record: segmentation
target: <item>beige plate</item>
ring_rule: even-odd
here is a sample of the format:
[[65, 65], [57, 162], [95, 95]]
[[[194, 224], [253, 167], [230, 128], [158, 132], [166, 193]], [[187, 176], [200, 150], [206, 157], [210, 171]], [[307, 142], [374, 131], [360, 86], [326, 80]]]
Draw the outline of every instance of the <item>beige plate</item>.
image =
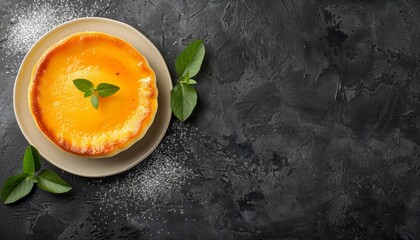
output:
[[[22, 63], [15, 81], [13, 98], [14, 104], [14, 110], [19, 127], [29, 143], [37, 148], [43, 157], [56, 166], [66, 171], [76, 175], [88, 177], [100, 177], [113, 175], [128, 170], [150, 155], [160, 142], [164, 135], [167, 129], [171, 118], [170, 101], [170, 92], [172, 88], [172, 84], [169, 72], [165, 62], [162, 56], [158, 50], [145, 36], [129, 25], [113, 20], [101, 18], [83, 18], [67, 22], [55, 28], [46, 34], [29, 50]], [[150, 65], [156, 74], [158, 91], [158, 110], [153, 123], [146, 134], [141, 140], [125, 151], [111, 158], [95, 159], [82, 158], [66, 152], [57, 147], [45, 137], [36, 125], [30, 112], [28, 104], [28, 88], [31, 76], [31, 72], [34, 66], [44, 52], [52, 45], [72, 34], [83, 31], [94, 31], [106, 33], [120, 38], [125, 40], [134, 46], [140, 53], [146, 57]]]

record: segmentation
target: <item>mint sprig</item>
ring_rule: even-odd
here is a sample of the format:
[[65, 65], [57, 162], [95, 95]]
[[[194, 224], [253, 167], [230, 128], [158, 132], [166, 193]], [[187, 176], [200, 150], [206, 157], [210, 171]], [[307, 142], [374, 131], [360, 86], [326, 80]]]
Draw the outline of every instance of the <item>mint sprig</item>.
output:
[[35, 173], [41, 168], [40, 160], [40, 156], [38, 151], [34, 146], [29, 145], [26, 149], [24, 154], [23, 163], [23, 172], [8, 178], [3, 185], [1, 191], [1, 196], [5, 204], [9, 204], [15, 202], [29, 194], [33, 187], [35, 182], [37, 186], [46, 191], [53, 193], [64, 193], [69, 191], [72, 189], [71, 186], [55, 173], [53, 171], [46, 169], [43, 170], [38, 174]]
[[95, 88], [93, 83], [86, 79], [81, 78], [73, 80], [73, 82], [77, 89], [84, 93], [84, 98], [91, 97], [90, 101], [92, 105], [95, 109], [98, 109], [99, 105], [99, 100], [98, 96], [103, 97], [107, 97], [112, 95], [116, 93], [120, 88], [117, 86], [111, 84], [105, 83], [101, 83]]
[[30, 177], [25, 173], [21, 173], [7, 178], [1, 190], [1, 195], [4, 202], [4, 204], [9, 204], [15, 202], [20, 199], [27, 195], [32, 190], [34, 183]]
[[69, 191], [71, 188], [68, 183], [67, 183], [55, 173], [52, 171], [47, 169], [43, 169], [36, 177], [37, 182], [37, 186], [46, 191], [53, 193], [63, 193]]
[[201, 67], [204, 57], [205, 53], [205, 49], [203, 41], [199, 40], [195, 40], [185, 49], [181, 53], [176, 60], [175, 65], [177, 74], [179, 78], [178, 82], [171, 91], [171, 99], [170, 97], [172, 111], [179, 120], [184, 121], [190, 116], [195, 107], [197, 103], [197, 92], [195, 88], [190, 85], [198, 84], [195, 80], [190, 78], [195, 76], [199, 71]]

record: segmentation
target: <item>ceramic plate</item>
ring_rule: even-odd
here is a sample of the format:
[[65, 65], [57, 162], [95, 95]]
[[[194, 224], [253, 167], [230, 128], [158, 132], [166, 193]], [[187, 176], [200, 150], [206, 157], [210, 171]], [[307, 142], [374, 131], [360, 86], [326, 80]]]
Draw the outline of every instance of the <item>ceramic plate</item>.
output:
[[[172, 84], [169, 72], [165, 62], [162, 56], [158, 50], [145, 36], [129, 25], [113, 20], [101, 18], [83, 18], [64, 23], [45, 34], [29, 51], [23, 60], [15, 81], [13, 98], [15, 115], [20, 128], [29, 143], [36, 147], [44, 158], [54, 165], [61, 169], [76, 175], [88, 177], [101, 177], [113, 175], [122, 172], [131, 168], [147, 157], [157, 146], [163, 137], [168, 127], [171, 118], [170, 101], [170, 92], [172, 88]], [[28, 104], [28, 88], [30, 81], [32, 69], [42, 55], [49, 47], [68, 36], [75, 33], [84, 31], [93, 31], [106, 33], [121, 38], [133, 45], [142, 55], [146, 57], [150, 65], [156, 74], [158, 91], [158, 110], [153, 123], [146, 134], [142, 139], [127, 150], [110, 158], [92, 159], [79, 157], [62, 150], [48, 140], [38, 128], [30, 112]]]

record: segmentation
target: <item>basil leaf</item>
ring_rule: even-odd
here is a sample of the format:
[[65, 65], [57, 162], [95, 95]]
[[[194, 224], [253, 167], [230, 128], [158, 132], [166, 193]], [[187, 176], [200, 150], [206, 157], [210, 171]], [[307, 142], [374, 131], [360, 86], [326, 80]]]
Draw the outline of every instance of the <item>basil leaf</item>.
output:
[[90, 96], [94, 93], [94, 89], [92, 88], [88, 90], [87, 90], [84, 95], [84, 98], [86, 98]]
[[190, 116], [197, 102], [197, 93], [194, 87], [191, 86], [187, 84], [180, 82], [175, 85], [175, 86], [171, 91], [171, 108], [174, 114], [179, 120], [184, 121]]
[[187, 82], [188, 84], [193, 85], [198, 83], [193, 79], [188, 79]]
[[190, 71], [186, 71], [186, 74], [185, 72], [181, 79], [181, 81], [188, 81], [189, 77], [190, 79], [189, 72]]
[[96, 109], [98, 109], [99, 101], [98, 96], [94, 94], [93, 94], [90, 99], [92, 106]]
[[176, 70], [176, 71], [179, 77], [183, 77], [188, 71], [189, 73], [189, 77], [194, 77], [199, 71], [204, 58], [205, 52], [205, 48], [203, 43], [201, 40], [197, 40], [193, 42], [177, 57], [175, 64]]
[[27, 195], [31, 190], [32, 189], [34, 184], [29, 177], [24, 173], [22, 173], [8, 178], [5, 182], [1, 190], [1, 195], [3, 200], [5, 204], [9, 204], [15, 202], [20, 199]]
[[74, 80], [73, 81], [74, 85], [81, 91], [83, 92], [87, 92], [87, 91], [95, 89], [93, 83], [86, 79], [76, 79]]
[[117, 86], [111, 84], [105, 83], [101, 83], [97, 86], [96, 90], [99, 96], [103, 97], [107, 97], [112, 95], [117, 92], [120, 88]]
[[26, 148], [24, 155], [23, 162], [23, 172], [29, 175], [31, 175], [38, 170], [41, 166], [40, 160], [40, 156], [38, 150], [34, 147], [30, 145]]
[[72, 189], [68, 183], [66, 182], [60, 177], [57, 174], [50, 170], [46, 169], [44, 169], [37, 177], [37, 186], [46, 191], [53, 193], [64, 193], [69, 191]]

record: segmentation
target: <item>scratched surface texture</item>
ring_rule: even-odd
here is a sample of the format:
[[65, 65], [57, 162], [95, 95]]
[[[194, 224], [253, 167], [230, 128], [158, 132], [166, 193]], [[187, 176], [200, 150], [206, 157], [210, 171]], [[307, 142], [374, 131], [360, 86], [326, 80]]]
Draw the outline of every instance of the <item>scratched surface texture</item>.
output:
[[173, 119], [165, 138], [149, 158], [131, 170], [119, 175], [102, 179], [81, 178], [61, 171], [44, 161], [43, 165], [59, 172], [61, 176], [72, 184], [74, 190], [64, 195], [53, 195], [36, 189], [24, 200], [10, 206], [0, 205], [0, 239], [405, 239], [420, 239], [420, 118], [416, 118], [420, 110], [420, 2], [416, 0], [367, 1], [303, 0], [253, 1], [249, 0], [227, 1], [216, 0], [200, 1], [118, 1], [114, 0], [76, 1], [22, 1], [0, 0], [0, 182], [20, 171], [22, 154], [27, 143], [20, 131], [13, 112], [13, 85], [20, 63], [32, 44], [50, 29], [68, 20], [82, 17], [97, 16], [119, 20], [143, 32], [161, 51], [175, 80], [174, 59], [192, 39], [204, 39], [207, 51], [203, 69], [197, 77], [199, 97], [198, 108], [185, 124]]

